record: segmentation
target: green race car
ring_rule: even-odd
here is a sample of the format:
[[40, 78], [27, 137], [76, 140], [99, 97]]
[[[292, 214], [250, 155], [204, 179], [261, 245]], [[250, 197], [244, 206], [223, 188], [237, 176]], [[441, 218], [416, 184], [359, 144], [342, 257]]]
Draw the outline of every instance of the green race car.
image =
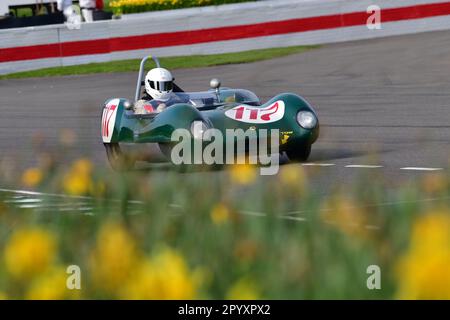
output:
[[[174, 140], [174, 134], [178, 129], [190, 133], [193, 141], [202, 140], [204, 144], [212, 139], [205, 138], [208, 131], [213, 129], [226, 135], [230, 131], [251, 132], [244, 136], [245, 142], [244, 152], [248, 153], [252, 140], [261, 140], [261, 132], [276, 131], [277, 149], [272, 149], [281, 154], [285, 153], [291, 161], [306, 161], [311, 151], [311, 145], [317, 140], [319, 133], [319, 123], [316, 113], [307, 101], [294, 93], [282, 93], [262, 104], [257, 96], [249, 90], [220, 87], [220, 82], [216, 79], [211, 80], [211, 89], [199, 92], [185, 92], [174, 83], [173, 92], [179, 101], [167, 106], [161, 111], [152, 111], [144, 114], [135, 112], [134, 106], [141, 96], [145, 63], [151, 56], [142, 59], [137, 83], [134, 102], [121, 98], [108, 99], [103, 106], [101, 125], [101, 133], [108, 159], [113, 168], [117, 169], [134, 167], [137, 161], [153, 162], [159, 159], [171, 160], [172, 152], [177, 141]], [[153, 59], [159, 68], [158, 58]], [[239, 140], [238, 136], [234, 136], [233, 140]]]

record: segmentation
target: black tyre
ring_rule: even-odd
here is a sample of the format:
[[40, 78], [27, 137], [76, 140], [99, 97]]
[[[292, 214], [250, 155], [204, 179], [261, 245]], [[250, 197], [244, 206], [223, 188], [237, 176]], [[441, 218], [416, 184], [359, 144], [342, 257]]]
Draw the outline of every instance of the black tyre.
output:
[[166, 158], [169, 162], [171, 158], [171, 153], [173, 145], [169, 143], [159, 143], [158, 145], [161, 152]]
[[309, 143], [308, 145], [302, 146], [295, 149], [287, 150], [286, 153], [289, 159], [289, 160], [294, 161], [303, 162], [307, 160], [311, 152], [311, 146]]
[[173, 165], [175, 169], [181, 172], [188, 172], [190, 167], [190, 165], [188, 164], [177, 164], [177, 165], [172, 162], [171, 157], [172, 147], [173, 149], [174, 144], [168, 143], [159, 143], [159, 147], [163, 155], [166, 157], [167, 161]]
[[194, 164], [194, 160], [195, 159], [191, 158], [191, 163], [189, 164], [181, 163], [183, 164], [174, 164], [171, 159], [171, 155], [172, 149], [174, 145], [173, 144], [165, 143], [159, 143], [159, 147], [161, 151], [169, 162], [178, 170], [181, 172], [192, 172], [196, 171], [215, 170], [220, 170], [225, 166], [222, 164], [213, 164], [209, 165], [205, 164]]
[[124, 171], [133, 169], [135, 164], [135, 160], [125, 156], [120, 148], [119, 144], [117, 143], [104, 143], [108, 160], [112, 168], [117, 171]]

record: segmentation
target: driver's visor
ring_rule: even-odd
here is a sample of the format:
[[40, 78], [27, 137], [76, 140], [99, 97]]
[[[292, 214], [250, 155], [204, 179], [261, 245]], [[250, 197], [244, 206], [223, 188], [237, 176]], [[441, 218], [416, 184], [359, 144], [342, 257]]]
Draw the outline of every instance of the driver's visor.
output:
[[173, 82], [171, 81], [151, 81], [149, 80], [150, 87], [153, 89], [160, 91], [171, 91], [173, 88]]

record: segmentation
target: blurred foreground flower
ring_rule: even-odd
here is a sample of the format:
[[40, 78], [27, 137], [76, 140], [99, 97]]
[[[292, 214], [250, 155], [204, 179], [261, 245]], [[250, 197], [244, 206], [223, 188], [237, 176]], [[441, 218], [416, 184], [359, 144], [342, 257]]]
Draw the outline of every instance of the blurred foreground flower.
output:
[[213, 207], [213, 208], [210, 215], [213, 222], [215, 224], [219, 225], [227, 222], [230, 218], [230, 211], [228, 207], [224, 204], [220, 203]]
[[196, 299], [198, 292], [198, 288], [201, 282], [201, 275], [197, 272], [193, 272], [189, 270], [183, 257], [175, 250], [165, 247], [152, 257], [142, 261], [137, 270], [126, 284], [121, 297], [125, 299], [173, 299], [177, 300], [192, 299]]
[[397, 265], [398, 290], [397, 295], [399, 299], [450, 299], [450, 212], [447, 208], [429, 213], [419, 218], [415, 223], [412, 230], [409, 249], [406, 253], [399, 261]]
[[53, 267], [43, 275], [38, 277], [32, 282], [27, 291], [25, 297], [26, 299], [35, 300], [58, 300], [72, 298], [79, 298], [79, 290], [69, 290], [66, 283], [67, 279], [66, 269], [62, 267]]
[[335, 196], [323, 204], [321, 217], [324, 221], [332, 224], [343, 233], [350, 236], [355, 236], [363, 238], [367, 237], [367, 217], [365, 212], [359, 209], [355, 203], [349, 198], [341, 196]]
[[62, 129], [60, 133], [60, 143], [65, 146], [68, 147], [68, 146], [72, 146], [76, 143], [77, 137], [75, 132], [71, 129]]
[[27, 187], [35, 187], [41, 183], [43, 179], [44, 175], [41, 169], [37, 168], [29, 168], [23, 173], [22, 178], [22, 184]]
[[244, 240], [239, 241], [234, 248], [233, 253], [236, 259], [240, 261], [246, 262], [250, 262], [256, 259], [260, 251], [260, 248], [258, 243], [254, 241], [247, 239], [248, 240], [242, 239]]
[[31, 278], [46, 271], [55, 258], [57, 245], [54, 236], [49, 232], [39, 228], [35, 227], [33, 228], [16, 230], [6, 244], [4, 254], [6, 267], [10, 274], [17, 279], [26, 280]]
[[89, 160], [85, 159], [79, 159], [73, 164], [69, 172], [64, 176], [63, 183], [63, 187], [66, 193], [73, 195], [83, 195], [87, 194], [91, 191], [93, 187], [93, 183], [91, 175], [92, 173], [92, 164]]
[[242, 278], [235, 282], [229, 289], [226, 298], [229, 300], [255, 300], [260, 299], [260, 295], [258, 290], [255, 284], [250, 280], [246, 278]]
[[113, 293], [121, 287], [127, 280], [135, 269], [138, 264], [139, 259], [136, 245], [134, 239], [120, 223], [110, 222], [102, 226], [98, 233], [96, 246], [91, 257], [91, 262], [92, 276], [95, 283], [99, 288], [108, 292]]
[[248, 185], [254, 182], [257, 176], [257, 171], [255, 166], [247, 164], [233, 164], [230, 170], [230, 175], [232, 182], [242, 185]]
[[287, 187], [296, 191], [302, 191], [306, 189], [305, 187], [306, 183], [306, 178], [305, 173], [303, 167], [293, 164], [282, 167], [280, 171], [280, 179], [283, 185]]
[[448, 185], [448, 179], [443, 174], [439, 173], [432, 173], [425, 176], [422, 181], [422, 188], [426, 193], [430, 194], [434, 194], [447, 191]]

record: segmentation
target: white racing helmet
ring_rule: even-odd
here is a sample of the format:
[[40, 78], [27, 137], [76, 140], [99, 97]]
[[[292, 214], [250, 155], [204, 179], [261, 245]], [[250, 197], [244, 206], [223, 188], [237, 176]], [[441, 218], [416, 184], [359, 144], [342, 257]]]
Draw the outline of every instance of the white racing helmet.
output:
[[154, 68], [148, 72], [145, 78], [145, 88], [147, 93], [154, 99], [160, 100], [164, 101], [169, 99], [170, 95], [173, 90], [173, 81], [174, 79], [172, 75], [167, 69], [161, 68]]

